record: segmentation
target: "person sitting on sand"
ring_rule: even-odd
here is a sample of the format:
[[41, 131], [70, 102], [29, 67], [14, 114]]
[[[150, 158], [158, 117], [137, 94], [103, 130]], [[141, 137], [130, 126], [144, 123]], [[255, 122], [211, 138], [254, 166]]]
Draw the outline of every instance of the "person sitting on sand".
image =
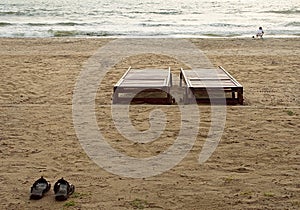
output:
[[263, 31], [262, 27], [259, 27], [258, 31], [257, 32], [256, 37], [259, 38], [257, 37], [263, 38], [264, 31]]

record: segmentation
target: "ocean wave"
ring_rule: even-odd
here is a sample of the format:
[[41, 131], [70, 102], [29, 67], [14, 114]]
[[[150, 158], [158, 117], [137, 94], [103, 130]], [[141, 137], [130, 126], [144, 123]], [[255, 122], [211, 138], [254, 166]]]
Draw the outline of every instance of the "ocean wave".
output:
[[291, 9], [289, 10], [269, 10], [261, 12], [262, 13], [268, 13], [283, 14], [300, 14], [300, 10], [296, 9]]
[[34, 26], [48, 26], [51, 24], [43, 23], [28, 23], [25, 25]]
[[33, 26], [56, 26], [54, 25], [63, 26], [70, 26], [83, 25], [87, 25], [86, 23], [82, 23], [70, 22], [59, 22], [57, 23], [26, 23], [26, 25]]
[[33, 17], [45, 17], [50, 16], [55, 17], [65, 15], [63, 16], [67, 16], [75, 14], [80, 14], [75, 11], [62, 11], [51, 9], [44, 9], [40, 10], [36, 9], [26, 9], [22, 11], [0, 11], [0, 16], [16, 16]]
[[300, 22], [297, 22], [293, 21], [295, 22], [291, 22], [285, 25], [286, 27], [291, 26], [300, 26]]
[[217, 27], [247, 27], [250, 25], [241, 25], [237, 24], [223, 23], [211, 23], [213, 24], [208, 24], [208, 26]]
[[147, 12], [150, 14], [167, 15], [175, 15], [182, 14], [182, 12], [180, 11], [159, 11], [157, 12]]
[[55, 37], [70, 37], [78, 35], [78, 31], [74, 30], [70, 31], [66, 30], [54, 30], [50, 29], [49, 31], [48, 29], [48, 33], [53, 35]]
[[141, 25], [139, 26], [148, 27], [168, 27], [173, 25], [174, 24], [170, 24], [164, 23], [166, 24], [162, 23], [142, 23], [138, 25]]
[[83, 36], [94, 37], [99, 37], [114, 36], [118, 36], [123, 35], [125, 34], [115, 33], [111, 33], [103, 31], [95, 32], [84, 31], [74, 30], [54, 30], [50, 29], [49, 31], [48, 29], [48, 33], [55, 37], [79, 37]]
[[0, 27], [2, 27], [12, 25], [11, 23], [5, 22], [0, 22]]
[[78, 31], [78, 35], [81, 36], [97, 37], [101, 37], [116, 36], [120, 36], [124, 34], [118, 33], [112, 33], [103, 31], [99, 32], [90, 32], [82, 31]]
[[4, 12], [0, 12], [0, 16], [7, 16], [11, 15], [18, 16], [27, 16], [29, 15], [24, 12], [16, 11], [6, 11]]
[[20, 33], [14, 33], [12, 34], [14, 38], [15, 37], [24, 37], [27, 35], [23, 32], [18, 32]]
[[82, 23], [70, 22], [58, 22], [60, 23], [56, 23], [55, 25], [68, 26], [82, 25], [86, 25], [86, 23]]
[[180, 11], [171, 11], [173, 10], [168, 11], [162, 10], [164, 11], [133, 11], [128, 13], [135, 14], [145, 14], [145, 15], [149, 14], [164, 15], [178, 15], [183, 13]]

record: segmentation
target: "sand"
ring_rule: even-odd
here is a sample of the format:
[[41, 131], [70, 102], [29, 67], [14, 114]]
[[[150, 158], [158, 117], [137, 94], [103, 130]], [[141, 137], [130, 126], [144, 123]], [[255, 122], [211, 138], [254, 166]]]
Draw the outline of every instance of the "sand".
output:
[[[72, 114], [72, 100], [74, 88], [78, 77], [85, 63], [100, 47], [108, 43], [111, 39], [84, 39], [60, 38], [22, 39], [0, 38], [0, 73], [1, 77], [0, 90], [0, 154], [1, 158], [0, 175], [0, 209], [121, 209], [300, 209], [300, 103], [299, 98], [300, 87], [299, 72], [300, 40], [296, 38], [284, 39], [267, 38], [263, 40], [241, 39], [190, 39], [210, 60], [216, 66], [221, 65], [228, 71], [243, 85], [245, 102], [244, 106], [227, 106], [226, 124], [220, 143], [211, 157], [202, 166], [198, 162], [198, 157], [210, 127], [210, 107], [200, 105], [201, 114], [200, 128], [195, 145], [185, 158], [173, 168], [161, 174], [152, 177], [136, 179], [123, 177], [107, 172], [90, 159], [81, 146], [75, 132]], [[179, 131], [178, 121], [180, 113], [177, 106], [159, 106], [166, 113], [167, 123], [166, 129], [157, 141], [146, 144], [138, 144], [125, 139], [115, 128], [110, 115], [112, 87], [127, 69], [129, 65], [139, 68], [151, 67], [162, 68], [169, 66], [174, 74], [178, 75], [182, 63], [174, 58], [163, 55], [145, 54], [125, 58], [112, 68], [99, 88], [96, 99], [96, 115], [99, 128], [112, 147], [125, 154], [142, 158], [157, 155], [171, 146]], [[65, 202], [54, 201], [53, 187], [40, 201], [29, 200], [30, 188], [34, 181], [42, 175], [54, 185], [55, 181], [62, 177], [76, 186], [76, 192]], [[130, 115], [134, 125], [141, 131], [149, 128], [148, 114], [158, 106], [136, 105], [130, 108]]]

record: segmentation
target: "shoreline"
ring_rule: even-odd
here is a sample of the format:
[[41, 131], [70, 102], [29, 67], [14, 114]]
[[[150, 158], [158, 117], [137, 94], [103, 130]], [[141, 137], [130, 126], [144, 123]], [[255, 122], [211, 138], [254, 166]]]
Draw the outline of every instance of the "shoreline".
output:
[[[214, 35], [208, 36], [202, 35], [198, 36], [184, 35], [177, 35], [152, 36], [126, 36], [128, 35], [122, 36], [59, 36], [39, 37], [32, 36], [24, 37], [17, 36], [5, 37], [0, 37], [0, 39], [11, 39], [9, 38], [16, 39], [36, 39], [55, 38], [84, 39], [134, 39], [151, 39], [151, 38], [155, 39], [159, 38], [160, 39], [169, 39], [167, 38], [174, 39], [252, 39], [252, 36], [255, 36], [255, 34], [251, 35], [231, 36], [222, 36]], [[264, 39], [295, 39], [300, 38], [300, 35], [269, 35], [265, 34], [263, 38]]]

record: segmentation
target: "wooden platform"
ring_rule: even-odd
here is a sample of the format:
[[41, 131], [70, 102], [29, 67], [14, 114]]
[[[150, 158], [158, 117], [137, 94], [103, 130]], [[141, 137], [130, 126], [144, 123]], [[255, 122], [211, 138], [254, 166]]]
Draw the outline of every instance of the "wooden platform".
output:
[[[216, 103], [219, 99], [220, 102], [224, 101], [224, 95], [225, 93], [226, 103], [229, 104], [243, 104], [243, 89], [242, 85], [237, 82], [223, 67], [219, 66], [219, 68], [215, 69], [201, 69], [185, 70], [181, 69], [180, 78], [180, 86], [185, 85], [185, 90], [183, 96], [183, 102], [186, 104], [192, 103], [196, 99], [197, 103], [211, 103], [212, 98]], [[182, 80], [184, 83], [183, 85]]]
[[172, 77], [171, 73], [170, 68], [166, 69], [133, 69], [132, 70], [130, 66], [127, 71], [117, 83], [114, 87], [113, 100], [113, 104], [122, 103], [139, 103], [162, 104], [172, 104], [172, 98], [170, 95], [170, 89], [172, 85]]

